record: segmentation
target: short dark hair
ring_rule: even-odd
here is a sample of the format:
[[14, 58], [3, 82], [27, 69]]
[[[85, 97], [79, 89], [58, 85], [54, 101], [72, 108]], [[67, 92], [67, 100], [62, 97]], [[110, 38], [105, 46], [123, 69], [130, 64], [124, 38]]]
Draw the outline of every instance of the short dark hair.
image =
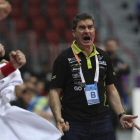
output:
[[73, 28], [71, 29], [76, 30], [77, 27], [77, 23], [82, 20], [85, 20], [89, 19], [93, 21], [93, 25], [94, 24], [94, 20], [93, 16], [87, 13], [79, 13], [81, 14], [77, 14], [74, 18], [73, 23]]
[[117, 39], [113, 38], [109, 38], [104, 41], [105, 47], [109, 41], [113, 41], [117, 42]]
[[35, 90], [27, 87], [24, 89], [23, 89], [22, 93], [25, 94], [29, 91], [34, 92], [35, 94]]

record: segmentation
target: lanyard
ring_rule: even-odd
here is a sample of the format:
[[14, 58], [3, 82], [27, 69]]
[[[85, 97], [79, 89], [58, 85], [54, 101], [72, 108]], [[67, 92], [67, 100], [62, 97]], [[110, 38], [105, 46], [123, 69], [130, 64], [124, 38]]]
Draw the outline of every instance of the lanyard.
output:
[[[72, 48], [72, 52], [73, 50], [74, 55], [77, 60], [80, 67], [80, 75], [82, 84], [85, 84], [85, 80], [83, 74], [80, 61], [79, 57], [75, 52], [73, 48], [73, 46], [71, 46]], [[98, 59], [96, 54], [95, 56], [96, 68], [94, 80], [97, 84], [98, 83], [99, 75], [99, 64]]]

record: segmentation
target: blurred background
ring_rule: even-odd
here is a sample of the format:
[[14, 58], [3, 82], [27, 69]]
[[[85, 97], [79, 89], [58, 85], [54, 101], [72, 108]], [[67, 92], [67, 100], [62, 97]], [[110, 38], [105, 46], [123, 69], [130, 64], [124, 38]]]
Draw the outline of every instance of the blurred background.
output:
[[[92, 14], [95, 20], [96, 35], [95, 42], [96, 47], [103, 49], [109, 53], [113, 60], [114, 68], [119, 82], [118, 89], [125, 109], [127, 113], [133, 114], [134, 112], [133, 108], [135, 100], [132, 100], [134, 89], [140, 87], [140, 61], [139, 57], [140, 53], [140, 0], [70, 0], [8, 0], [12, 6], [12, 11], [8, 17], [0, 22], [0, 42], [5, 48], [7, 54], [4, 58], [8, 60], [8, 54], [13, 50], [21, 50], [26, 56], [27, 64], [20, 69], [25, 83], [21, 86], [17, 86], [11, 104], [16, 105], [20, 107], [36, 113], [45, 118], [54, 124], [55, 122], [49, 107], [49, 98], [48, 94], [49, 90], [49, 86], [51, 79], [51, 74], [53, 63], [56, 58], [60, 53], [71, 45], [73, 40], [72, 31], [72, 23], [73, 19], [77, 13], [86, 12]], [[130, 129], [126, 131], [122, 130], [122, 129], [117, 118], [114, 119], [114, 124], [116, 136], [116, 140], [121, 140], [125, 139], [130, 140], [140, 140], [140, 137], [136, 139], [134, 137], [134, 132]]]

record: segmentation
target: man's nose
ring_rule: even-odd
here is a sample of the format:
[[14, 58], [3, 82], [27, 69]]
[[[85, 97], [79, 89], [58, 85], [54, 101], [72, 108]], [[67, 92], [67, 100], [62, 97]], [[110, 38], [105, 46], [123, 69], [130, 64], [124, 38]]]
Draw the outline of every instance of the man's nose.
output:
[[85, 28], [84, 32], [87, 33], [89, 33], [89, 29], [87, 28]]

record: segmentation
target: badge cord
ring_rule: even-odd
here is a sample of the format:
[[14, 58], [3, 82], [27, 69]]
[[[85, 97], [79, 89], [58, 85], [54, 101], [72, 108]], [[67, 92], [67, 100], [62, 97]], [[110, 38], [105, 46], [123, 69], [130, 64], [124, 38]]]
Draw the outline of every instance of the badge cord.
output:
[[[78, 56], [75, 52], [73, 48], [73, 46], [71, 46], [74, 54], [79, 64], [80, 68], [80, 72], [81, 80], [82, 84], [85, 84], [85, 81], [82, 70], [80, 60]], [[95, 77], [94, 75], [94, 80], [96, 84], [98, 83], [99, 75], [99, 64], [98, 59], [96, 54], [95, 56], [96, 66]]]
[[71, 46], [72, 48], [73, 54], [74, 52], [75, 57], [77, 60], [80, 67], [80, 75], [82, 84], [86, 85], [85, 84], [85, 81], [82, 71], [80, 60], [78, 56], [75, 52], [73, 48], [73, 46]]

